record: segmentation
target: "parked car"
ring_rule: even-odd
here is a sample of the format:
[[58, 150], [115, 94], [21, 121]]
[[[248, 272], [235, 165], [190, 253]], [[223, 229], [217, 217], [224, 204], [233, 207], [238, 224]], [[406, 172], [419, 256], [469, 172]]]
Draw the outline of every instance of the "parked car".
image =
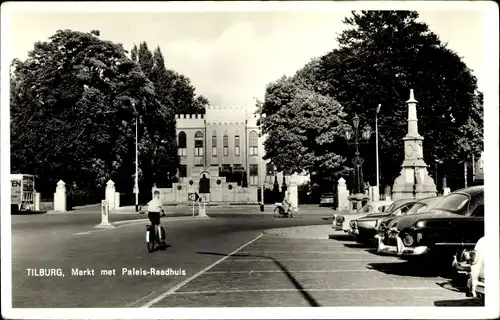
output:
[[429, 211], [405, 216], [395, 220], [389, 225], [383, 238], [379, 238], [378, 251], [398, 256], [404, 259], [426, 256], [438, 259], [451, 259], [458, 249], [473, 248], [479, 239], [484, 236], [484, 186], [475, 186], [458, 190], [446, 196], [434, 207]]
[[485, 292], [484, 290], [485, 286], [484, 263], [484, 256], [486, 248], [485, 238], [481, 237], [477, 242], [473, 250], [467, 249], [461, 250], [454, 256], [452, 265], [458, 274], [464, 274], [468, 277], [466, 294], [468, 297], [479, 298], [484, 298]]
[[388, 209], [393, 202], [394, 201], [387, 201], [383, 200], [381, 201], [376, 201], [368, 202], [355, 213], [360, 214], [364, 213], [368, 214], [371, 213], [384, 212]]
[[334, 197], [333, 193], [323, 193], [320, 200], [320, 206], [333, 206], [334, 204]]
[[438, 196], [434, 197], [429, 197], [420, 199], [414, 203], [412, 207], [405, 213], [402, 213], [402, 215], [393, 215], [385, 218], [380, 221], [379, 226], [377, 231], [378, 233], [378, 237], [383, 237], [387, 230], [387, 226], [391, 224], [395, 220], [401, 218], [402, 216], [416, 214], [422, 212], [431, 210], [434, 207], [445, 197], [442, 196]]
[[413, 199], [402, 199], [394, 202], [387, 208], [385, 212], [377, 212], [371, 213], [363, 217], [351, 221], [350, 225], [351, 229], [349, 233], [354, 236], [355, 240], [360, 243], [370, 243], [376, 241], [377, 228], [381, 220], [388, 217], [394, 216], [398, 216], [404, 213], [410, 209], [417, 200]]

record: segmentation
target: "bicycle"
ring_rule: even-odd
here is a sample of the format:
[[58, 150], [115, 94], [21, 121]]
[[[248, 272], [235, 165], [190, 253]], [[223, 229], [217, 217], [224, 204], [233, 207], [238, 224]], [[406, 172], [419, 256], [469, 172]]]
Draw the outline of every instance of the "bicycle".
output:
[[276, 203], [275, 206], [273, 213], [274, 218], [280, 217], [291, 218], [293, 217], [293, 215], [298, 213], [298, 210], [295, 208], [289, 205], [285, 207], [282, 203]]
[[165, 247], [166, 245], [166, 240], [164, 227], [160, 225], [161, 238], [160, 240], [160, 235], [157, 231], [157, 227], [156, 226], [152, 224], [148, 224], [147, 226], [146, 224], [146, 240], [147, 244], [148, 252], [151, 253], [155, 250], [155, 246], [161, 247]]

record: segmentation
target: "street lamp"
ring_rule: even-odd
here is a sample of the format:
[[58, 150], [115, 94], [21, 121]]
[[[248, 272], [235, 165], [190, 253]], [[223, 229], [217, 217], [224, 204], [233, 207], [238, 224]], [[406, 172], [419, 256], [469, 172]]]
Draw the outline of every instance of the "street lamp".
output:
[[379, 177], [380, 176], [379, 171], [379, 155], [378, 136], [378, 114], [380, 110], [382, 104], [378, 104], [375, 115], [375, 128], [376, 148], [376, 181], [377, 191], [376, 200], [378, 200], [380, 194], [380, 190]]
[[437, 189], [438, 179], [438, 164], [442, 164], [444, 162], [441, 160], [435, 159], [435, 184]]
[[[352, 161], [355, 168], [355, 178], [354, 176], [355, 184], [355, 192], [360, 194], [364, 193], [362, 188], [363, 184], [362, 171], [362, 165], [364, 161], [360, 156], [359, 149], [359, 145], [367, 142], [370, 138], [372, 131], [370, 125], [365, 125], [361, 133], [361, 138], [359, 129], [360, 121], [359, 116], [355, 115], [352, 121], [353, 121], [354, 129], [349, 125], [346, 126], [344, 134], [348, 144], [355, 144], [356, 148], [355, 156]], [[353, 139], [355, 140], [351, 143], [348, 142]]]
[[132, 103], [132, 106], [134, 110], [135, 118], [135, 131], [136, 129], [135, 136], [135, 169], [134, 184], [135, 202], [135, 211], [138, 212], [139, 210], [139, 206], [138, 202], [139, 195], [138, 174], [138, 113], [134, 103]]
[[[263, 212], [264, 210], [264, 184], [265, 174], [263, 174], [264, 169], [265, 171], [264, 164], [263, 155], [260, 155], [260, 169], [259, 171], [260, 189], [261, 200], [260, 207], [260, 211]], [[263, 142], [262, 141], [263, 139], [262, 127], [263, 115], [263, 110], [262, 105], [258, 105], [259, 109], [260, 116], [259, 121], [259, 142]], [[252, 97], [254, 98], [256, 102], [256, 106], [258, 101], [256, 97]], [[258, 144], [261, 145], [260, 143]]]

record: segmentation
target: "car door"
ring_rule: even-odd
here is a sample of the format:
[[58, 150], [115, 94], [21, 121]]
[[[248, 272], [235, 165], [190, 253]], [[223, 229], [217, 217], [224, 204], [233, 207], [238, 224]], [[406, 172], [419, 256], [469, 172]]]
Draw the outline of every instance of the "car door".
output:
[[469, 237], [467, 240], [476, 243], [480, 238], [484, 236], [484, 203], [480, 203], [474, 210], [471, 215], [472, 219], [472, 223], [470, 227], [470, 232], [468, 233]]

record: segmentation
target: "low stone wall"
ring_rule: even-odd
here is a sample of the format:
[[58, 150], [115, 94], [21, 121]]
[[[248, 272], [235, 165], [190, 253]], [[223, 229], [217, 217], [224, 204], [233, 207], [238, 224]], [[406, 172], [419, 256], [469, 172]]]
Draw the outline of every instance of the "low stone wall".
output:
[[[256, 203], [258, 188], [257, 186], [242, 187], [232, 182], [226, 182], [224, 178], [217, 178], [216, 180], [212, 179], [210, 181], [210, 193], [204, 195], [210, 203]], [[152, 196], [156, 190], [160, 192], [160, 199], [163, 205], [176, 204], [187, 204], [191, 202], [188, 198], [188, 193], [198, 193], [199, 187], [198, 181], [194, 181], [194, 179], [185, 179], [179, 183], [174, 183], [172, 188], [152, 188]]]

